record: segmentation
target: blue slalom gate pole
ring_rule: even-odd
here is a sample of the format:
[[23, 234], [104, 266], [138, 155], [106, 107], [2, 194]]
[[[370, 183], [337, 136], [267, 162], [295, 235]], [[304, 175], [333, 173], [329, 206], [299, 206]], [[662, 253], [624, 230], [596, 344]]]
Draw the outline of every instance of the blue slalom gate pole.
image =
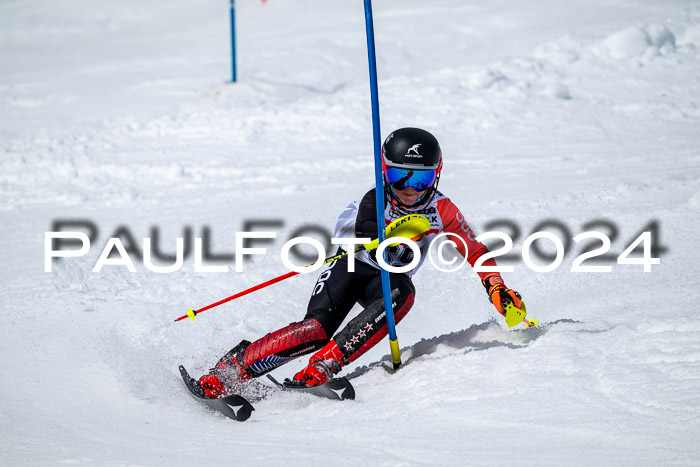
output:
[[[376, 60], [371, 0], [364, 0], [369, 68], [371, 96], [374, 148], [376, 190], [377, 221], [378, 225], [378, 237], [380, 245], [385, 238], [385, 211], [381, 154], [381, 139], [379, 109]], [[396, 334], [394, 314], [392, 304], [389, 272], [382, 267], [381, 272], [382, 287], [391, 352], [394, 369], [398, 369], [401, 364], [400, 351]], [[386, 252], [384, 258], [386, 262]]]
[[232, 82], [237, 82], [236, 63], [236, 52], [235, 29], [235, 0], [230, 0], [230, 13], [231, 35], [231, 46], [232, 68]]

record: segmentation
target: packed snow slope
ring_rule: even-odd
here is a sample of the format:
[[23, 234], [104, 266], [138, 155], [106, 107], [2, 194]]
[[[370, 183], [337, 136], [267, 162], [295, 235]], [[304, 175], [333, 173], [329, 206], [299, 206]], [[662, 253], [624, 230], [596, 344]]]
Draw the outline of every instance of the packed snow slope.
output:
[[[332, 229], [336, 216], [373, 183], [373, 157], [363, 4], [360, 0], [238, 0], [239, 83], [231, 84], [227, 1], [55, 1], [7, 0], [0, 5], [0, 281], [0, 465], [314, 465], [698, 465], [700, 458], [700, 328], [697, 305], [700, 240], [700, 5], [694, 1], [566, 1], [493, 2], [378, 0], [374, 2], [383, 137], [399, 126], [420, 126], [438, 136], [445, 160], [440, 187], [459, 206], [476, 233], [500, 229], [513, 237], [516, 257], [531, 231], [550, 230], [568, 246], [562, 264], [551, 272], [537, 272], [516, 259], [504, 280], [524, 296], [530, 315], [547, 324], [540, 329], [505, 329], [471, 269], [445, 274], [428, 264], [416, 275], [417, 303], [397, 329], [405, 365], [395, 375], [386, 370], [389, 347], [383, 342], [346, 370], [358, 393], [357, 401], [343, 403], [274, 391], [258, 403], [250, 421], [240, 424], [208, 411], [189, 397], [177, 373], [178, 363], [199, 375], [243, 338], [251, 340], [302, 317], [317, 274], [301, 275], [200, 315], [196, 321], [172, 322], [190, 306], [197, 308], [286, 272], [279, 256], [283, 243], [299, 228], [310, 225]], [[273, 222], [278, 238], [236, 273], [232, 259], [210, 264], [229, 266], [229, 273], [196, 273], [191, 253], [180, 270], [170, 274], [151, 273], [134, 254], [135, 273], [115, 265], [91, 272], [110, 235], [142, 251], [142, 239], [150, 236], [163, 252], [173, 254], [177, 237], [209, 237], [213, 254], [234, 254], [236, 233], [253, 220]], [[44, 272], [44, 235], [59, 220], [89, 220], [97, 233], [86, 256], [53, 261], [52, 272]], [[571, 272], [576, 257], [602, 243], [571, 239], [593, 229], [612, 238], [607, 262], [586, 261], [583, 265], [609, 265], [611, 273]], [[643, 230], [652, 231], [658, 266], [617, 264], [615, 259]], [[273, 372], [279, 379], [290, 376], [305, 364], [302, 358]], [[538, 247], [552, 253], [546, 239]]]

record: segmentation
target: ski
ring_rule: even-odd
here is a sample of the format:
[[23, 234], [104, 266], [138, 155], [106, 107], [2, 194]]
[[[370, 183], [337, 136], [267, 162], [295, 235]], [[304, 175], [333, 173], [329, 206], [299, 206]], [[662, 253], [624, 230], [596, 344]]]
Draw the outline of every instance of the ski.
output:
[[308, 387], [295, 384], [288, 380], [283, 383], [278, 382], [275, 378], [268, 374], [267, 378], [280, 389], [303, 392], [335, 400], [355, 400], [355, 391], [352, 385], [345, 377], [339, 378], [335, 378], [322, 385], [313, 387]]
[[185, 384], [194, 398], [211, 409], [220, 413], [234, 420], [241, 421], [247, 420], [251, 415], [254, 408], [245, 398], [239, 395], [233, 394], [217, 399], [212, 399], [206, 398], [202, 389], [194, 378], [193, 379], [181, 364], [179, 367], [180, 373]]

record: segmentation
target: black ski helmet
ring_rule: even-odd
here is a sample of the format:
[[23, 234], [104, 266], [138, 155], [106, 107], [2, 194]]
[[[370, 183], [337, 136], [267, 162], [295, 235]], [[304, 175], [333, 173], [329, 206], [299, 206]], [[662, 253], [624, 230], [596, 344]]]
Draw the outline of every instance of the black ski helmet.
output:
[[424, 195], [412, 205], [407, 207], [414, 207], [429, 202], [437, 187], [442, 167], [442, 154], [440, 146], [436, 138], [430, 133], [422, 129], [408, 127], [395, 130], [388, 136], [382, 146], [382, 165], [384, 176], [384, 187], [391, 201], [400, 205], [405, 206], [397, 197], [394, 192], [392, 186], [387, 178], [387, 169], [391, 167], [417, 171], [435, 171], [436, 175], [432, 185], [426, 188]]

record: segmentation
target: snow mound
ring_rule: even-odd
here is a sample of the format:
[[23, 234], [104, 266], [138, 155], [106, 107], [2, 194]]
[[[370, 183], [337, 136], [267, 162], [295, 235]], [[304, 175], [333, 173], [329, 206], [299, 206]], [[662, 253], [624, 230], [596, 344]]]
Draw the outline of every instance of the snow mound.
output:
[[488, 90], [508, 96], [525, 98], [536, 95], [565, 100], [572, 98], [569, 89], [563, 82], [558, 68], [549, 63], [530, 58], [504, 60], [487, 69], [478, 70], [468, 75], [467, 82], [468, 86], [477, 91]]
[[676, 40], [674, 34], [666, 27], [662, 25], [650, 25], [642, 27], [637, 26], [624, 29], [608, 36], [602, 42], [603, 48], [608, 55], [615, 59], [628, 59], [644, 57], [651, 57], [661, 55], [666, 55], [675, 51], [676, 47]]
[[545, 43], [535, 48], [533, 52], [533, 56], [541, 60], [549, 62], [560, 67], [565, 67], [570, 64], [575, 62], [581, 58], [581, 53], [582, 45], [570, 35], [566, 35], [556, 40]]
[[685, 32], [679, 37], [678, 36], [677, 45], [690, 47], [695, 49], [700, 47], [700, 25], [694, 25], [687, 28]]
[[689, 207], [692, 209], [696, 210], [700, 209], [700, 192], [698, 192], [690, 198], [688, 202]]

